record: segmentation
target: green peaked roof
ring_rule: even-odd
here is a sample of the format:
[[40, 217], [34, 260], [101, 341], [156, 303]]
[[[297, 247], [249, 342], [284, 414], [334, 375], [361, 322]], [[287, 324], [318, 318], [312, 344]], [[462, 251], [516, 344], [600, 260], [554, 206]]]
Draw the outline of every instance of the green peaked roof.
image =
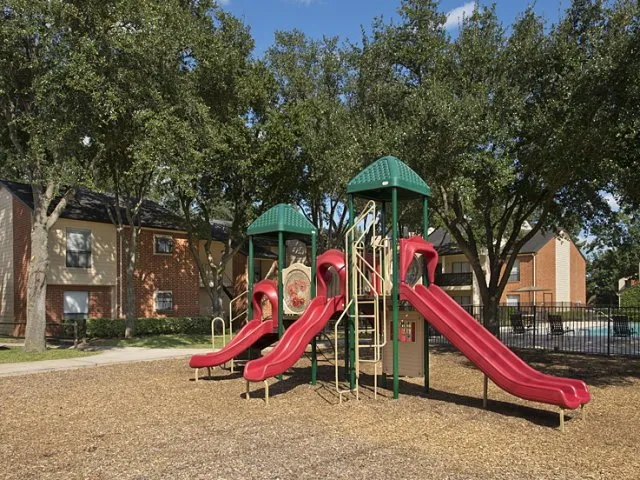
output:
[[390, 201], [393, 186], [398, 188], [398, 198], [405, 200], [418, 198], [431, 195], [431, 190], [424, 180], [411, 168], [394, 156], [386, 156], [380, 158], [363, 170], [348, 183], [347, 193], [368, 199], [380, 201]]
[[250, 225], [247, 231], [248, 235], [265, 235], [283, 232], [306, 236], [310, 236], [316, 233], [316, 228], [305, 216], [288, 204], [278, 204], [265, 212]]

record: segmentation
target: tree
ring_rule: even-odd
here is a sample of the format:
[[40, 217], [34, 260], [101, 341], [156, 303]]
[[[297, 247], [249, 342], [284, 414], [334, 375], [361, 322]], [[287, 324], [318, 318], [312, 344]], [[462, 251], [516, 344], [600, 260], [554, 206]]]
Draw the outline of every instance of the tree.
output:
[[602, 304], [617, 304], [618, 284], [620, 279], [630, 277], [637, 280], [640, 272], [640, 222], [636, 212], [627, 213], [619, 210], [603, 223], [593, 227], [590, 232], [594, 239], [589, 246], [592, 251], [587, 270], [587, 294], [591, 303]]
[[[217, 8], [211, 15], [213, 21], [202, 34], [191, 53], [192, 62], [189, 72], [190, 90], [196, 93], [204, 111], [201, 121], [191, 127], [194, 135], [187, 137], [180, 154], [174, 157], [174, 166], [166, 193], [168, 200], [179, 208], [185, 219], [191, 253], [197, 262], [201, 279], [212, 303], [214, 316], [223, 316], [221, 297], [224, 292], [224, 274], [229, 261], [244, 244], [246, 228], [262, 205], [292, 197], [282, 186], [282, 174], [288, 166], [283, 159], [290, 147], [292, 135], [283, 127], [279, 112], [274, 108], [275, 86], [271, 75], [262, 62], [251, 59], [253, 41], [247, 28], [236, 18]], [[223, 240], [222, 252], [214, 251], [213, 240]], [[219, 212], [227, 223], [221, 223]], [[230, 292], [226, 292], [230, 299], [234, 295]]]
[[387, 63], [375, 67], [387, 84], [375, 83], [376, 90], [388, 91], [394, 102], [370, 110], [391, 120], [395, 149], [431, 185], [434, 195], [429, 206], [465, 253], [478, 280], [487, 326], [496, 332], [498, 325], [497, 307], [520, 248], [540, 230], [562, 228], [574, 233], [586, 218], [608, 211], [600, 190], [605, 184], [599, 146], [607, 133], [593, 120], [607, 107], [592, 76], [602, 65], [601, 39], [605, 12], [599, 2], [575, 3], [558, 25], [545, 34], [544, 22], [528, 9], [515, 23], [509, 36], [496, 17], [494, 8], [478, 8], [464, 22], [457, 38], [447, 36], [436, 2], [424, 0], [404, 0], [400, 9], [402, 23], [378, 28], [363, 54], [385, 59]]
[[156, 193], [160, 183], [172, 175], [171, 170], [179, 160], [189, 161], [199, 148], [207, 125], [205, 108], [197, 92], [193, 90], [190, 81], [194, 49], [211, 23], [210, 12], [213, 7], [210, 2], [184, 2], [176, 0], [162, 2], [130, 0], [110, 3], [110, 8], [87, 9], [86, 23], [95, 26], [91, 31], [101, 62], [95, 67], [100, 83], [94, 94], [95, 114], [90, 138], [104, 146], [104, 159], [100, 164], [100, 189], [112, 192], [112, 204], [106, 206], [120, 238], [124, 238], [125, 287], [126, 295], [124, 300], [126, 321], [125, 338], [135, 335], [136, 302], [135, 289], [138, 239], [141, 227], [140, 213], [146, 197]]
[[86, 125], [91, 114], [89, 105], [96, 82], [91, 66], [97, 59], [93, 44], [77, 26], [81, 21], [81, 14], [75, 3], [61, 0], [14, 0], [4, 3], [0, 23], [0, 163], [0, 173], [14, 179], [30, 183], [33, 196], [33, 207], [30, 240], [30, 261], [28, 266], [25, 347], [26, 352], [39, 352], [45, 350], [47, 268], [49, 264], [48, 251], [48, 233], [80, 185], [91, 181], [96, 164], [103, 154], [102, 145], [88, 142]]
[[295, 143], [288, 153], [288, 167], [286, 188], [295, 193], [294, 199], [306, 216], [318, 228], [320, 248], [332, 248], [341, 245], [348, 217], [345, 203], [347, 182], [359, 170], [361, 157], [354, 133], [354, 119], [352, 115], [350, 102], [353, 72], [349, 49], [340, 47], [337, 37], [314, 40], [307, 38], [302, 32], [295, 30], [290, 32], [276, 32], [276, 42], [266, 53], [266, 63], [276, 78], [278, 89], [278, 108], [287, 127], [293, 132]]

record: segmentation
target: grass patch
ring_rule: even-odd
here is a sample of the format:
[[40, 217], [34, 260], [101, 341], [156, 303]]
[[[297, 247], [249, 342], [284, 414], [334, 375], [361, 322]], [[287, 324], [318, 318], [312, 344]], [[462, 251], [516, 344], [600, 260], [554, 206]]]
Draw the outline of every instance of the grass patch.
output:
[[49, 349], [41, 353], [26, 353], [22, 346], [0, 347], [0, 364], [5, 363], [12, 363], [36, 361], [62, 359], [83, 357], [93, 355], [94, 355], [98, 352], [86, 352], [69, 348], [57, 348]]
[[[137, 337], [130, 339], [95, 339], [90, 341], [90, 345], [95, 346], [139, 347], [156, 348], [211, 348], [211, 336], [204, 334], [168, 334], [166, 335], [153, 335]], [[222, 334], [216, 337], [215, 348], [222, 348], [226, 342], [223, 341]], [[229, 335], [227, 334], [225, 341], [229, 341]]]

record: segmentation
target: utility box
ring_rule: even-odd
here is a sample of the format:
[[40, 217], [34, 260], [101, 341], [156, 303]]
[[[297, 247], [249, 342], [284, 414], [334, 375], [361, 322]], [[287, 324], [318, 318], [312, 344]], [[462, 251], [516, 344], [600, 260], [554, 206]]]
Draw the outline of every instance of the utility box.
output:
[[[398, 342], [399, 364], [399, 375], [409, 377], [420, 377], [424, 375], [424, 330], [426, 327], [426, 323], [423, 317], [415, 310], [405, 310], [401, 309], [399, 312], [399, 333]], [[388, 375], [393, 375], [393, 320], [392, 309], [387, 310], [387, 342], [383, 350], [383, 372]]]

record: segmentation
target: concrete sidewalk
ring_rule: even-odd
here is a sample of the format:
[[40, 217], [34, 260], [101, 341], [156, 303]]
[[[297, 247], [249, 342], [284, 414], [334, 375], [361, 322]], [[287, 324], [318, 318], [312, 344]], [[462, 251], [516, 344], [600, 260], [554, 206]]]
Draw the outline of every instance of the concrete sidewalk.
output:
[[212, 350], [203, 348], [169, 349], [134, 347], [105, 347], [101, 353], [87, 357], [14, 363], [0, 364], [0, 377], [65, 370], [69, 370], [133, 362], [148, 361], [186, 357], [198, 353], [205, 353]]

